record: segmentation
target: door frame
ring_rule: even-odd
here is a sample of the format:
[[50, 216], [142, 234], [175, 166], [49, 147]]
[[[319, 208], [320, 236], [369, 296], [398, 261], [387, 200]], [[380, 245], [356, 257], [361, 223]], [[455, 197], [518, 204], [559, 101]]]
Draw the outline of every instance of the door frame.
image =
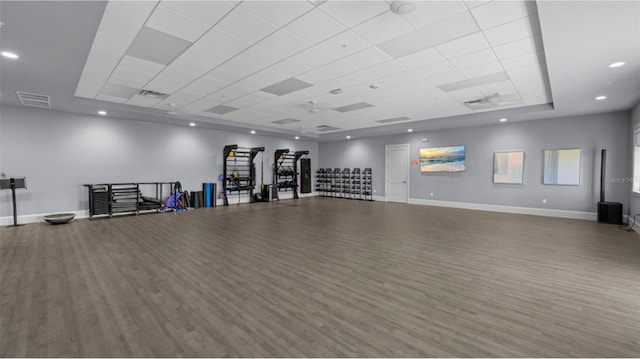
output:
[[[406, 158], [404, 159], [406, 164], [406, 174], [405, 172], [406, 180], [406, 186], [405, 188], [406, 200], [405, 204], [409, 202], [410, 171], [410, 144], [407, 143], [403, 144], [385, 145], [385, 191], [384, 195], [385, 199], [385, 202], [388, 202], [389, 187], [389, 176], [388, 169], [389, 165], [388, 160], [389, 160], [388, 155], [389, 149], [398, 148], [402, 148], [406, 149]], [[404, 202], [397, 202], [402, 203]]]

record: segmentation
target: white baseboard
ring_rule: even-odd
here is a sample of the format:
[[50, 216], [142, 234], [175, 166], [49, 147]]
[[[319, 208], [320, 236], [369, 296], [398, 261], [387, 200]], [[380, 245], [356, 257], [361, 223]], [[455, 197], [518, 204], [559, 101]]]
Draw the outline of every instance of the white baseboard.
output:
[[[45, 216], [52, 214], [53, 213], [40, 213], [42, 214], [19, 215], [17, 219], [17, 224], [27, 224], [34, 223], [43, 222]], [[67, 211], [55, 212], [58, 213], [72, 213], [76, 214], [75, 219], [89, 218], [89, 210], [82, 210], [80, 211]], [[3, 217], [0, 217], [0, 226], [6, 226], [13, 225], [13, 216], [7, 216]]]
[[521, 207], [497, 205], [472, 203], [448, 201], [415, 199], [409, 199], [408, 203], [410, 204], [434, 206], [455, 208], [486, 211], [508, 213], [542, 216], [553, 217], [577, 219], [588, 220], [596, 220], [598, 215], [594, 212], [588, 212], [548, 209], [539, 208]]

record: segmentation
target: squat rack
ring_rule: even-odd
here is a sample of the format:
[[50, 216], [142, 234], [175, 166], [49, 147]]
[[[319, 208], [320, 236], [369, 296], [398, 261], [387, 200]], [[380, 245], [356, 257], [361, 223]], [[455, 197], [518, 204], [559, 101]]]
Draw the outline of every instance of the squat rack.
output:
[[240, 147], [236, 144], [232, 145], [226, 145], [223, 149], [223, 178], [222, 183], [224, 196], [223, 200], [224, 206], [229, 206], [228, 198], [230, 192], [238, 192], [238, 201], [240, 201], [240, 196], [242, 192], [248, 193], [253, 202], [253, 192], [255, 185], [256, 174], [255, 165], [253, 162], [257, 154], [264, 151], [264, 147], [258, 147], [246, 148]]
[[283, 191], [292, 190], [293, 192], [294, 199], [298, 199], [298, 170], [297, 163], [300, 158], [309, 154], [309, 150], [301, 150], [290, 153], [290, 149], [277, 149], [274, 153], [273, 176], [273, 185], [277, 187], [277, 191]]

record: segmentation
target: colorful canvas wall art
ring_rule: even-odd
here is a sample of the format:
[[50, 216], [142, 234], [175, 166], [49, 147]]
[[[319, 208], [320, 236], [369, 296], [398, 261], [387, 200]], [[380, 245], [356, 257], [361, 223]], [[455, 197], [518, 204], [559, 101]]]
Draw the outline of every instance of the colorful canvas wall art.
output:
[[420, 160], [419, 164], [420, 168], [420, 172], [424, 173], [443, 172], [458, 172], [465, 171], [465, 146], [461, 145], [459, 146], [438, 147], [432, 148], [423, 148], [419, 150], [419, 154]]
[[500, 184], [523, 184], [524, 154], [524, 152], [520, 151], [516, 151], [514, 152], [494, 152], [494, 171], [493, 182]]

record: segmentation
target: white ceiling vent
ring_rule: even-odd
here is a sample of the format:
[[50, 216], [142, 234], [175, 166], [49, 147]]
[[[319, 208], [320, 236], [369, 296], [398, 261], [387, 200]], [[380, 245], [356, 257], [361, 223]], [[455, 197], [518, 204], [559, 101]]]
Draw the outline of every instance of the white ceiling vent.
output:
[[17, 95], [22, 105], [38, 107], [46, 108], [50, 108], [50, 97], [46, 95], [35, 94], [17, 91]]
[[151, 98], [155, 98], [162, 99], [166, 98], [170, 95], [162, 93], [150, 90], [141, 90], [139, 93], [139, 95]]

